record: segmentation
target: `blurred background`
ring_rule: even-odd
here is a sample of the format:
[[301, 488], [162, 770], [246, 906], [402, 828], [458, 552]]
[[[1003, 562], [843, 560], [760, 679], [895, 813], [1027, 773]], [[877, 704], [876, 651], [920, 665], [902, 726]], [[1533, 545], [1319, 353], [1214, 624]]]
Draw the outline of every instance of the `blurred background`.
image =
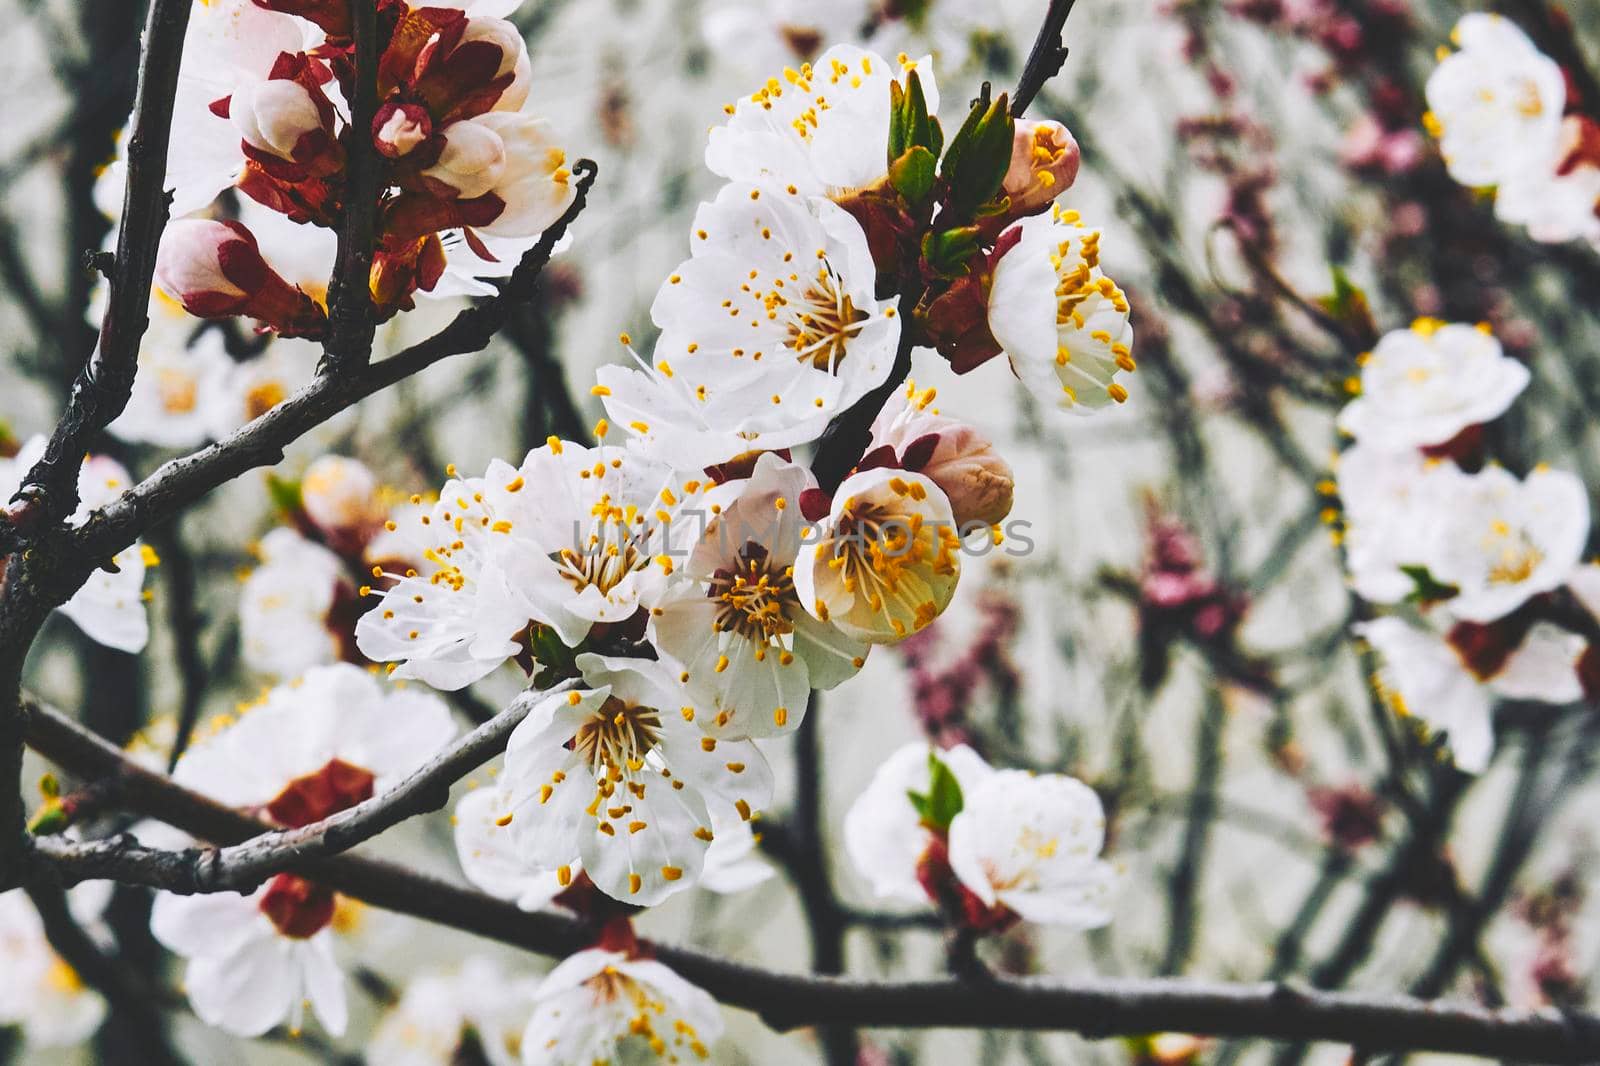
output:
[[[1533, 386], [1494, 428], [1496, 451], [1519, 475], [1544, 460], [1600, 486], [1600, 261], [1586, 245], [1537, 245], [1495, 220], [1488, 201], [1448, 179], [1422, 121], [1421, 87], [1455, 19], [1486, 4], [1438, 0], [1080, 0], [1067, 27], [1071, 56], [1033, 111], [1066, 122], [1083, 145], [1083, 175], [1062, 201], [1105, 229], [1104, 266], [1133, 299], [1138, 365], [1125, 406], [1088, 420], [1041, 410], [997, 362], [958, 380], [937, 359], [920, 360], [912, 376], [939, 389], [942, 408], [985, 429], [1013, 465], [1032, 550], [970, 560], [954, 606], [925, 633], [873, 656], [862, 676], [819, 701], [815, 790], [795, 788], [796, 743], [771, 744], [780, 797], [762, 829], [773, 878], [731, 897], [687, 892], [641, 918], [641, 932], [770, 966], [904, 977], [942, 971], [943, 938], [927, 918], [882, 908], [850, 867], [838, 837], [842, 815], [889, 751], [921, 735], [973, 744], [994, 764], [1075, 773], [1100, 792], [1112, 821], [1108, 854], [1126, 872], [1111, 926], [1089, 935], [1017, 929], [990, 956], [1007, 971], [1080, 976], [1178, 974], [1239, 981], [1291, 975], [1326, 986], [1528, 1005], [1593, 1005], [1600, 964], [1594, 713], [1585, 707], [1502, 706], [1495, 763], [1476, 779], [1456, 772], [1374, 695], [1333, 530], [1333, 421], [1360, 353], [1306, 312], [1341, 277], [1364, 292], [1379, 331], [1425, 316], [1491, 324], [1509, 352], [1532, 366]], [[686, 254], [689, 218], [718, 185], [701, 161], [705, 133], [729, 102], [779, 70], [842, 40], [934, 58], [947, 130], [985, 79], [1012, 84], [1046, 5], [1040, 0], [527, 0], [515, 17], [533, 54], [534, 108], [552, 121], [571, 155], [596, 158], [600, 177], [570, 245], [546, 271], [539, 296], [485, 352], [452, 359], [345, 414], [295, 446], [274, 474], [287, 483], [327, 452], [360, 458], [397, 497], [438, 488], [447, 462], [472, 472], [555, 434], [583, 440], [600, 409], [588, 392], [594, 367], [651, 344], [650, 303], [661, 280]], [[48, 430], [94, 338], [96, 279], [81, 258], [104, 241], [121, 191], [96, 187], [131, 105], [144, 5], [138, 0], [0, 0], [9, 43], [0, 81], [0, 435], [13, 443]], [[99, 647], [57, 616], [35, 650], [27, 685], [115, 742], [155, 748], [185, 709], [225, 713], [275, 680], [241, 653], [240, 594], [266, 534], [284, 522], [268, 476], [252, 472], [150, 539], [162, 562], [151, 579], [153, 642], [137, 657]], [[513, 975], [543, 973], [549, 962], [395, 916], [362, 912], [346, 965], [364, 973], [347, 1038], [281, 1034], [246, 1044], [199, 1025], [175, 994], [181, 974], [148, 938], [146, 893], [121, 889], [104, 916], [121, 954], [171, 997], [172, 1040], [194, 1063], [360, 1061], [371, 1029], [412, 979], [492, 955]], [[1350, 1050], [1167, 1039], [1091, 1043], [1055, 1034], [913, 1032], [775, 1034], [732, 1009], [716, 1063], [913, 1064], [1344, 1063]], [[1570, 33], [1533, 0], [1504, 5], [1547, 49], [1600, 58], [1600, 5], [1564, 3]], [[0, 1057], [27, 1063], [132, 1061], [115, 1011], [92, 1039], [60, 1050], [0, 1031]], [[287, 389], [309, 378], [316, 356], [308, 347], [229, 336], [228, 358]], [[444, 814], [384, 836], [376, 851], [459, 878]], [[379, 336], [391, 349], [438, 327], [460, 304], [432, 303]], [[510, 667], [457, 702], [465, 719], [510, 697], [523, 681]], [[108, 436], [100, 446], [142, 476], [176, 451]], [[823, 854], [793, 846], [814, 819]]]

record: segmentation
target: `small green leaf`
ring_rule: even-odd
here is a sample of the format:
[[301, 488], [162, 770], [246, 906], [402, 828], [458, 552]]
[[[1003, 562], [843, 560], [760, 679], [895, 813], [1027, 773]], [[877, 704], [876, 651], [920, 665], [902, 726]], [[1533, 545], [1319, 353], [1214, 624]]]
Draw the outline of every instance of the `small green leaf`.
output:
[[1007, 94], [990, 101], [987, 84], [946, 153], [942, 171], [952, 189], [952, 205], [960, 217], [969, 218], [983, 205], [994, 199], [1000, 190], [1010, 163], [1015, 124], [1010, 112]]
[[925, 811], [919, 811], [926, 823], [938, 830], [947, 830], [953, 820], [963, 809], [964, 800], [961, 788], [953, 773], [943, 761], [930, 751], [929, 762], [931, 784]]
[[891, 100], [890, 105], [891, 122], [888, 142], [887, 157], [891, 165], [900, 158], [911, 144], [910, 133], [910, 122], [906, 106], [906, 94], [898, 81], [892, 80], [889, 87]]
[[31, 834], [37, 836], [50, 836], [59, 834], [67, 829], [71, 820], [62, 804], [58, 801], [52, 800], [41, 807], [28, 824], [28, 829]]
[[298, 512], [302, 506], [301, 484], [297, 481], [283, 479], [269, 473], [267, 478], [268, 492], [274, 506], [280, 511], [286, 513]]
[[1459, 594], [1459, 587], [1440, 582], [1433, 576], [1427, 567], [1418, 565], [1405, 565], [1400, 567], [1401, 572], [1411, 579], [1414, 585], [1412, 592], [1406, 598], [1407, 602], [1414, 602], [1426, 604], [1447, 600]]
[[928, 234], [924, 237], [922, 249], [924, 259], [933, 270], [946, 277], [956, 277], [967, 273], [969, 260], [979, 249], [980, 231], [976, 226], [966, 226]]
[[892, 186], [908, 203], [914, 206], [921, 204], [932, 190], [936, 175], [937, 160], [928, 148], [919, 145], [911, 147], [896, 159], [890, 166], [889, 179]]

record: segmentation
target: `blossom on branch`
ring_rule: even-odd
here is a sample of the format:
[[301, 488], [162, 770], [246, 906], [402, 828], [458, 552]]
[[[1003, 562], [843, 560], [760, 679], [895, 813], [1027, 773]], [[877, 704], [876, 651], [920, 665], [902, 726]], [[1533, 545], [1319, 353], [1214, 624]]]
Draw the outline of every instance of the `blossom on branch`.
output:
[[[310, 824], [393, 788], [451, 740], [457, 730], [446, 707], [437, 697], [413, 691], [387, 691], [363, 669], [341, 663], [308, 671], [301, 680], [272, 689], [260, 706], [244, 708], [238, 718], [198, 741], [178, 762], [175, 780], [230, 806], [258, 809], [280, 827]], [[295, 874], [279, 874], [249, 894], [230, 892], [190, 896], [158, 893], [151, 916], [152, 933], [171, 951], [189, 960], [184, 984], [192, 1007], [203, 1021], [237, 1035], [257, 1036], [282, 1023], [298, 1029], [307, 1002], [330, 1033], [342, 1034], [347, 1018], [344, 978], [334, 955], [334, 935], [340, 927], [341, 896]]]

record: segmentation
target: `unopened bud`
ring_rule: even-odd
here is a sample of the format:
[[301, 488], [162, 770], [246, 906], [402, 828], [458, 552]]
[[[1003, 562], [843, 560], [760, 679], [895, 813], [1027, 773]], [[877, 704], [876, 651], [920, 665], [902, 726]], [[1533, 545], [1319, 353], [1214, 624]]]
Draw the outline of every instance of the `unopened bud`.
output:
[[315, 461], [306, 471], [301, 484], [301, 506], [312, 523], [330, 534], [357, 531], [381, 521], [382, 510], [377, 498], [379, 482], [369, 468], [358, 460], [336, 455], [327, 455]]
[[1012, 216], [1037, 213], [1053, 201], [1055, 197], [1074, 183], [1079, 169], [1081, 156], [1078, 144], [1066, 127], [1057, 121], [1023, 121], [1016, 122], [1010, 164], [1003, 183], [1003, 190], [1010, 199]]
[[523, 38], [514, 25], [500, 18], [481, 17], [430, 27], [436, 31], [419, 52], [411, 69], [414, 73], [413, 89], [442, 123], [478, 116], [491, 111], [518, 111], [527, 98], [531, 76], [531, 67]]
[[296, 161], [304, 156], [304, 138], [319, 136], [323, 131], [322, 115], [307, 89], [295, 81], [280, 79], [242, 84], [232, 96], [229, 107], [229, 118], [243, 140], [251, 147], [284, 160]]
[[447, 198], [473, 199], [492, 191], [506, 170], [506, 146], [500, 135], [484, 123], [468, 120], [455, 123], [442, 130], [443, 146], [437, 162], [422, 173], [431, 192]]
[[352, 26], [349, 0], [254, 0], [256, 6], [269, 10], [301, 17], [316, 24], [331, 38], [349, 38]]
[[249, 316], [260, 320], [284, 336], [320, 336], [326, 323], [326, 313], [307, 295], [281, 277], [261, 256], [255, 237], [240, 222], [182, 218], [169, 224], [162, 237], [155, 264], [155, 281], [158, 287], [198, 318]]
[[913, 383], [892, 397], [875, 421], [868, 456], [879, 454], [887, 464], [925, 475], [948, 496], [956, 525], [963, 528], [973, 523], [996, 525], [1008, 515], [1013, 504], [1014, 476], [1009, 464], [1000, 456], [989, 439], [976, 428], [931, 410], [934, 391], [917, 392]]
[[374, 145], [381, 154], [392, 159], [405, 156], [432, 135], [432, 121], [426, 109], [414, 104], [385, 103], [375, 115], [372, 129]]

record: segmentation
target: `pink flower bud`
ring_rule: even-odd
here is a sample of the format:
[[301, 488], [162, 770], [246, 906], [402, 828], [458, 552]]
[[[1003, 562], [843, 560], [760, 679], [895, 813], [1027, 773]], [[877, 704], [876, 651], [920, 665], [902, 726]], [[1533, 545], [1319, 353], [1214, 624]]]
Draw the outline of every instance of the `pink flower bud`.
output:
[[426, 109], [414, 104], [385, 103], [378, 111], [373, 121], [373, 138], [376, 149], [387, 158], [394, 159], [408, 154], [432, 135], [432, 121]]
[[243, 84], [233, 93], [229, 107], [229, 118], [246, 143], [259, 151], [290, 161], [299, 160], [303, 154], [303, 138], [320, 135], [323, 130], [322, 113], [306, 88], [294, 80], [275, 79]]
[[[435, 14], [428, 19], [433, 32], [402, 76], [411, 81], [415, 95], [425, 101], [438, 123], [445, 124], [495, 111], [517, 111], [526, 100], [532, 71], [523, 39], [513, 24], [499, 18], [444, 19]], [[419, 18], [433, 9], [412, 13]]]
[[474, 199], [493, 190], [504, 173], [506, 166], [506, 146], [501, 136], [487, 125], [473, 120], [452, 123], [442, 131], [443, 147], [436, 163], [422, 172], [430, 191], [447, 198]]
[[1003, 190], [1010, 197], [1012, 216], [1038, 213], [1075, 182], [1080, 163], [1080, 148], [1068, 129], [1057, 121], [1023, 121], [1016, 122], [1011, 163], [1003, 183]]
[[239, 222], [201, 219], [181, 219], [170, 223], [163, 234], [155, 265], [155, 284], [197, 318], [254, 317], [285, 336], [320, 336], [326, 323], [325, 311], [307, 295], [281, 277], [261, 256], [255, 237]]
[[932, 389], [919, 393], [911, 383], [888, 402], [873, 426], [872, 444], [862, 464], [889, 465], [920, 473], [932, 480], [947, 496], [958, 528], [974, 523], [996, 525], [1008, 515], [1013, 505], [1014, 479], [1012, 470], [980, 430], [929, 409], [936, 392]]
[[301, 481], [301, 504], [309, 520], [329, 537], [367, 532], [382, 521], [383, 511], [378, 499], [378, 482], [371, 470], [358, 460], [336, 455], [320, 457], [308, 467]]

